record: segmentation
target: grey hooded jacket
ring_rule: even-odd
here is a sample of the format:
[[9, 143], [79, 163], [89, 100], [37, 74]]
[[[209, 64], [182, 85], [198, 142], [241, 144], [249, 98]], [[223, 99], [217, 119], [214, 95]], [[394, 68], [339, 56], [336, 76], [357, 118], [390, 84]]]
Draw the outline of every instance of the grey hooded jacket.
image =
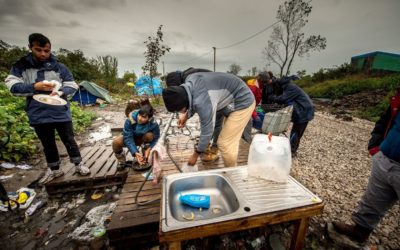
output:
[[200, 138], [197, 150], [200, 152], [204, 152], [212, 137], [215, 125], [216, 115], [217, 112], [221, 112], [227, 117], [231, 112], [248, 108], [255, 102], [254, 96], [244, 82], [238, 77], [231, 74], [216, 72], [201, 72], [191, 74], [186, 78], [185, 83], [180, 86], [184, 87], [188, 94], [189, 100], [188, 116], [191, 117], [195, 113], [199, 114], [201, 125], [201, 131]]

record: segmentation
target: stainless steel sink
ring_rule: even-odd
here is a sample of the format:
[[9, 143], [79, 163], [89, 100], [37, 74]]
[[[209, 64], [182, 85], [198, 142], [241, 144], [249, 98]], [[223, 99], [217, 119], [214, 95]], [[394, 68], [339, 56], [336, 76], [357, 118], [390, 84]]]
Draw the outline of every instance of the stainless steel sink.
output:
[[[319, 198], [290, 176], [287, 183], [276, 183], [251, 177], [248, 177], [246, 165], [241, 167], [227, 168], [190, 173], [173, 174], [164, 177], [162, 191], [162, 203], [161, 228], [163, 232], [192, 227], [240, 218], [297, 207], [299, 207], [322, 202]], [[210, 209], [201, 209], [195, 208], [182, 204], [179, 200], [179, 194], [203, 194], [211, 196], [210, 205]]]
[[[219, 174], [201, 174], [203, 175], [187, 176], [182, 176], [182, 178], [173, 180], [169, 186], [168, 197], [168, 209], [175, 220], [186, 222], [189, 220], [202, 220], [215, 218], [230, 214], [238, 210], [239, 208], [239, 201], [231, 185], [226, 178]], [[204, 209], [194, 208], [184, 204], [179, 201], [179, 195], [192, 194], [210, 195], [210, 208]]]

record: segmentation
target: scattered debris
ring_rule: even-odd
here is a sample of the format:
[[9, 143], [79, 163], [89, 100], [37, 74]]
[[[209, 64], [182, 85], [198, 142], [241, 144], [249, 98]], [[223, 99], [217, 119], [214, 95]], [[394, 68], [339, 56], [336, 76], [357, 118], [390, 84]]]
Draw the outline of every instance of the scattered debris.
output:
[[9, 163], [5, 162], [0, 164], [0, 167], [2, 167], [6, 169], [10, 169], [17, 168], [24, 170], [28, 170], [32, 168], [32, 166], [26, 164], [16, 165], [12, 163]]
[[104, 227], [104, 222], [112, 213], [116, 207], [116, 203], [112, 203], [103, 205], [92, 208], [86, 215], [84, 223], [77, 227], [73, 232], [68, 235], [68, 237], [79, 242], [84, 242], [88, 243], [92, 241], [95, 237], [92, 232], [97, 228], [101, 228]]
[[97, 190], [91, 195], [91, 199], [93, 200], [97, 200], [103, 197], [104, 194], [99, 190]]
[[195, 219], [195, 216], [193, 212], [191, 212], [190, 215], [184, 214], [181, 216], [186, 220], [191, 221]]

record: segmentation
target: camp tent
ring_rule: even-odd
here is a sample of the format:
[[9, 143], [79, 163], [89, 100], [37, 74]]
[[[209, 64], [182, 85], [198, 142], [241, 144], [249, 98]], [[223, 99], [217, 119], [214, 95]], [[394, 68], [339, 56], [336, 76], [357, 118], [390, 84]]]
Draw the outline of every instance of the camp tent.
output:
[[103, 88], [92, 82], [86, 81], [82, 81], [80, 84], [79, 90], [75, 93], [72, 99], [72, 101], [74, 101], [78, 102], [82, 105], [94, 104], [96, 103], [96, 99], [99, 98], [106, 101], [111, 104], [112, 100], [112, 99], [107, 90]]
[[160, 79], [156, 78], [151, 79], [149, 76], [143, 76], [139, 78], [135, 84], [135, 88], [139, 96], [140, 95], [160, 95], [162, 92], [162, 88], [160, 83]]
[[388, 53], [386, 52], [377, 51], [369, 53], [351, 57], [351, 63], [352, 67], [360, 71], [383, 71], [400, 72], [400, 54]]

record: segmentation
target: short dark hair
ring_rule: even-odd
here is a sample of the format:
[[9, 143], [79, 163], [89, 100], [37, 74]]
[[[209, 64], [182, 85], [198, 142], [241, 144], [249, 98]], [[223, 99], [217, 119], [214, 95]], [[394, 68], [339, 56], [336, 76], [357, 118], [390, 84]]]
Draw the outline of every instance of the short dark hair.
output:
[[146, 105], [141, 106], [141, 108], [140, 108], [138, 113], [142, 116], [146, 117], [151, 118], [153, 117], [154, 111], [153, 107], [150, 105], [146, 104]]
[[45, 36], [39, 33], [33, 33], [31, 34], [30, 34], [28, 39], [29, 41], [29, 45], [32, 46], [33, 46], [34, 43], [37, 43], [40, 47], [44, 47], [47, 43], [50, 45], [51, 45], [50, 40]]

